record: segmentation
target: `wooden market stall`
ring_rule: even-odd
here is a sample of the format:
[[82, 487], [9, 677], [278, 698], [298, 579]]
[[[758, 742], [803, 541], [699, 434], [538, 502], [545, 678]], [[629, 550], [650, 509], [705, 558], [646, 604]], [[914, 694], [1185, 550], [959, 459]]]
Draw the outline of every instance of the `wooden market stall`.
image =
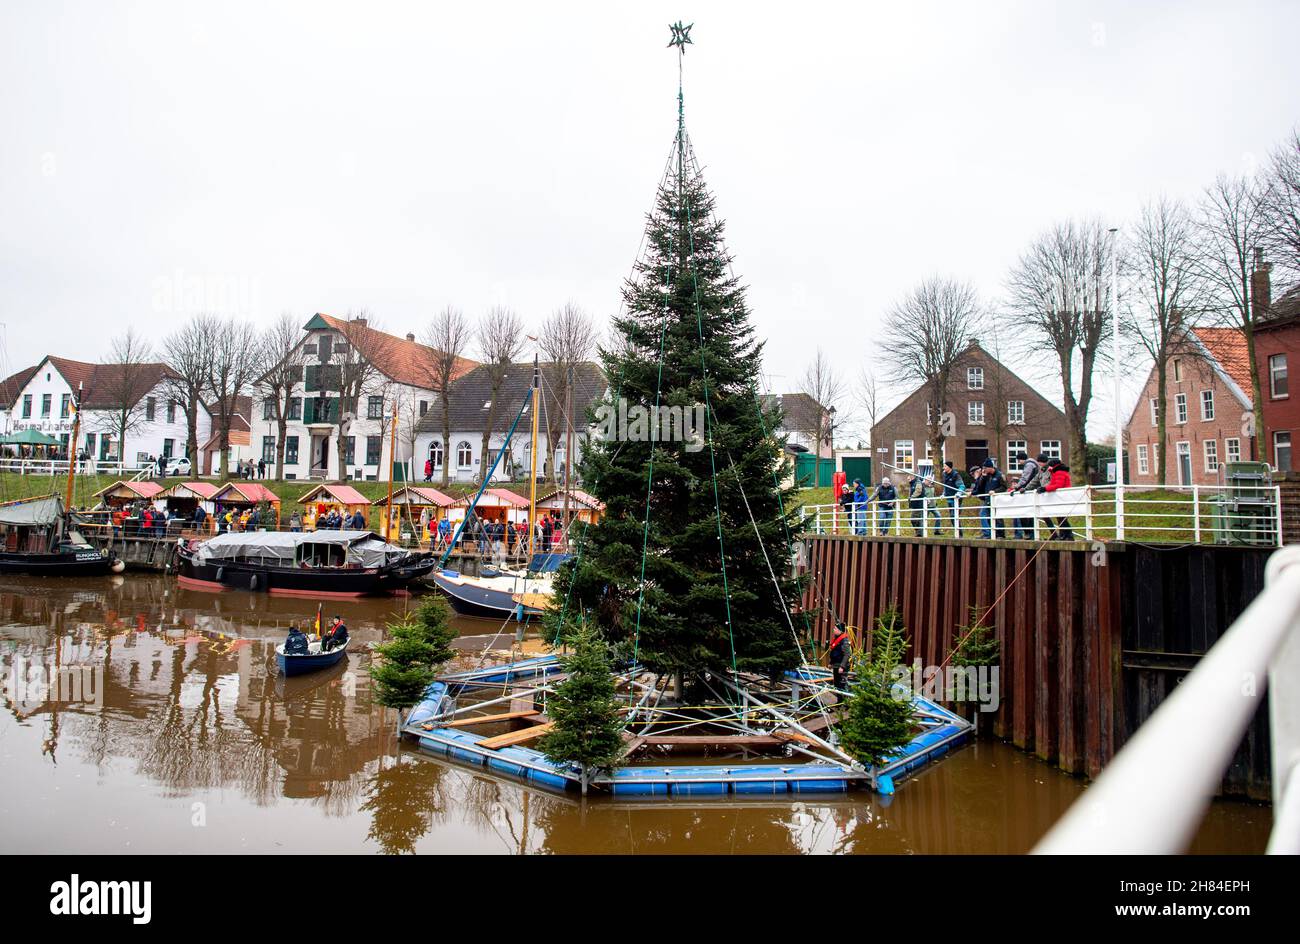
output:
[[369, 513], [372, 503], [368, 498], [355, 488], [349, 485], [340, 483], [323, 483], [312, 488], [301, 496], [298, 500], [303, 507], [303, 530], [314, 530], [320, 521], [332, 511], [336, 512], [347, 519], [346, 528], [352, 527], [351, 520], [357, 511], [361, 512], [369, 528]]
[[215, 505], [213, 499], [220, 487], [217, 483], [201, 481], [189, 481], [176, 484], [159, 493], [157, 497], [170, 514], [174, 514], [186, 519], [192, 519], [196, 509], [201, 506], [210, 518], [215, 512]]
[[[596, 524], [604, 514], [605, 504], [581, 489], [571, 488], [568, 491], [568, 513], [571, 520]], [[537, 500], [537, 505], [539, 516], [545, 513], [554, 513], [557, 517], [563, 515], [565, 508], [565, 490], [561, 488], [551, 491]]]
[[211, 500], [215, 508], [215, 516], [220, 520], [230, 510], [240, 515], [266, 501], [273, 513], [273, 521], [262, 520], [259, 527], [279, 529], [281, 500], [275, 493], [259, 483], [247, 481], [231, 481], [217, 489]]
[[94, 493], [94, 497], [110, 508], [116, 509], [140, 503], [153, 503], [164, 489], [161, 484], [149, 480], [135, 481], [120, 480]]
[[[435, 539], [440, 521], [446, 518], [451, 507], [457, 504], [457, 500], [434, 488], [427, 486], [405, 485], [393, 492], [392, 502], [397, 514], [393, 522], [401, 529], [407, 523], [413, 523], [420, 544], [429, 544]], [[384, 495], [371, 503], [379, 512], [379, 533], [388, 534], [388, 496]]]

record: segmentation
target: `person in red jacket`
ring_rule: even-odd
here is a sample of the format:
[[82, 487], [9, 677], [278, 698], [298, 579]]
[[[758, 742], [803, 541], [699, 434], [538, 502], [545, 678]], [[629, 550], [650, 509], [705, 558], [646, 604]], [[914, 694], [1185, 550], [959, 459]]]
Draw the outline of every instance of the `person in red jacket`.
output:
[[[1051, 492], [1071, 487], [1072, 483], [1069, 468], [1058, 458], [1053, 458], [1047, 463], [1047, 468], [1050, 473], [1050, 478], [1047, 484], [1038, 490], [1045, 492]], [[1052, 537], [1056, 539], [1071, 541], [1075, 539], [1071, 527], [1067, 518], [1058, 519]]]

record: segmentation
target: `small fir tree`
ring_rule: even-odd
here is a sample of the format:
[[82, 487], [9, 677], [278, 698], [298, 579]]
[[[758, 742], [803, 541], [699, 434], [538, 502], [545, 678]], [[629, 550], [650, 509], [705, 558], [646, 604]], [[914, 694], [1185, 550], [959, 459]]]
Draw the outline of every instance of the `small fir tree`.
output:
[[606, 646], [602, 638], [593, 628], [584, 624], [566, 629], [564, 636], [573, 649], [560, 659], [566, 677], [548, 699], [547, 712], [555, 726], [539, 742], [538, 748], [555, 763], [577, 763], [582, 768], [582, 785], [584, 794], [591, 772], [611, 767], [622, 755], [624, 748], [618, 702]]
[[381, 661], [371, 667], [370, 675], [375, 684], [376, 700], [382, 705], [402, 711], [418, 703], [435, 677], [434, 660], [436, 653], [435, 646], [427, 640], [425, 628], [413, 620], [407, 620], [388, 627], [392, 639], [374, 648]]
[[949, 663], [955, 666], [991, 666], [1000, 663], [1001, 647], [993, 627], [983, 621], [987, 613], [981, 614], [981, 607], [973, 605], [969, 607], [969, 622], [958, 629], [956, 640], [949, 651]]
[[414, 621], [423, 631], [424, 639], [432, 648], [431, 662], [436, 669], [454, 657], [456, 653], [450, 643], [458, 637], [457, 631], [450, 624], [450, 607], [441, 595], [429, 594], [424, 597], [414, 613]]
[[839, 726], [840, 742], [846, 751], [868, 767], [877, 767], [911, 739], [913, 712], [910, 693], [894, 691], [896, 671], [902, 662], [907, 646], [906, 631], [898, 607], [892, 604], [876, 619], [870, 651], [859, 656], [844, 719]]

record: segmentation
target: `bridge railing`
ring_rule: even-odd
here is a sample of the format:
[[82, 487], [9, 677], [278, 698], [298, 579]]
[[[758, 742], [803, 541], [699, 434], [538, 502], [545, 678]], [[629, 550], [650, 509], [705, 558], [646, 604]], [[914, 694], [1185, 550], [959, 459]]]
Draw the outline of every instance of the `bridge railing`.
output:
[[1158, 488], [1110, 485], [1073, 487], [1052, 492], [998, 493], [988, 503], [972, 495], [909, 498], [904, 494], [889, 502], [805, 505], [803, 511], [808, 519], [807, 530], [819, 534], [850, 534], [882, 536], [1129, 541], [1142, 543], [1229, 544], [1281, 547], [1281, 492], [1278, 486], [1174, 486]]
[[[69, 459], [32, 459], [0, 458], [0, 471], [28, 476], [66, 476], [69, 469]], [[86, 459], [74, 460], [78, 474], [94, 474], [124, 476], [131, 476], [151, 470], [153, 466], [115, 461]]]
[[1271, 854], [1300, 854], [1300, 544], [1274, 552], [1267, 565], [1265, 589], [1175, 689], [1033, 851], [1039, 854], [1170, 854], [1185, 852], [1266, 690], [1269, 694], [1274, 823], [1267, 850]]

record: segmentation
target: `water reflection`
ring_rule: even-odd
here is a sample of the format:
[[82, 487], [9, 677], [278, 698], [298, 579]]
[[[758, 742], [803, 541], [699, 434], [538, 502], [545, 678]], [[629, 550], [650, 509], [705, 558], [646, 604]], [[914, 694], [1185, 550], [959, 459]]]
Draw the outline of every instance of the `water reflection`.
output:
[[[410, 600], [380, 599], [330, 603], [324, 615], [343, 614], [357, 642], [345, 661], [327, 672], [285, 680], [275, 670], [273, 650], [289, 621], [315, 617], [311, 601], [237, 592], [212, 594], [177, 589], [172, 580], [131, 575], [114, 580], [52, 581], [0, 578], [0, 661], [7, 681], [18, 666], [91, 670], [96, 683], [75, 699], [34, 698], [7, 685], [0, 725], [0, 847], [7, 851], [325, 851], [554, 853], [807, 852], [1023, 852], [1082, 790], [1082, 784], [1008, 747], [985, 742], [965, 749], [910, 781], [892, 801], [859, 792], [846, 797], [629, 803], [540, 792], [398, 746], [392, 713], [371, 704], [368, 645]], [[1215, 807], [1198, 840], [1197, 851], [1262, 850], [1270, 819], [1267, 808], [1223, 803]], [[463, 634], [492, 633], [497, 626], [465, 620]], [[192, 810], [205, 809], [207, 829], [195, 828]]]

